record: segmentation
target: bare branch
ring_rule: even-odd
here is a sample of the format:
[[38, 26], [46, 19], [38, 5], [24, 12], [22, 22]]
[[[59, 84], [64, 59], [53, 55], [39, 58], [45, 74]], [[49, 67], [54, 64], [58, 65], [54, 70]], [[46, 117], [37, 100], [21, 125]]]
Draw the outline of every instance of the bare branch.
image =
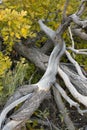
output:
[[34, 84], [30, 85], [24, 85], [19, 87], [12, 96], [8, 99], [7, 103], [6, 103], [4, 108], [5, 108], [18, 99], [30, 93], [32, 93], [38, 90], [38, 86], [37, 86]]
[[83, 13], [85, 9], [85, 4], [87, 1], [87, 0], [81, 0], [81, 3], [79, 7], [77, 13], [76, 11], [76, 15], [81, 16]]
[[70, 105], [70, 107], [75, 106], [76, 107], [80, 105], [78, 103], [74, 101], [68, 96], [67, 95], [63, 88], [57, 83], [55, 83], [55, 86], [58, 90], [62, 96]]
[[70, 81], [68, 76], [64, 73], [60, 67], [58, 67], [58, 72], [59, 74], [62, 78], [63, 79], [66, 86], [69, 90], [73, 97], [85, 106], [87, 107], [87, 96], [84, 96], [79, 93]]
[[77, 29], [72, 29], [72, 33], [76, 36], [77, 36], [84, 40], [87, 40], [87, 34], [84, 32], [83, 32], [81, 28]]
[[[15, 124], [14, 126], [18, 125], [18, 122], [17, 125], [15, 121], [14, 123], [14, 120], [18, 120], [19, 123], [20, 123], [19, 121], [24, 122], [31, 116], [33, 112], [37, 109], [44, 98], [46, 98], [46, 94], [47, 94], [50, 88], [51, 84], [53, 84], [54, 83], [56, 79], [57, 69], [59, 62], [59, 61], [61, 57], [65, 51], [65, 45], [64, 41], [60, 39], [61, 43], [57, 44], [53, 50], [49, 59], [48, 65], [47, 69], [45, 73], [38, 83], [34, 85], [37, 86], [38, 86], [38, 90], [36, 91], [35, 95], [33, 95], [31, 99], [26, 101], [19, 110], [10, 117], [13, 121], [13, 122], [11, 121], [5, 125], [6, 126], [2, 129], [4, 130], [5, 128], [9, 128], [9, 130], [12, 130], [13, 129], [13, 125], [11, 128], [12, 123], [11, 125], [11, 122]], [[10, 106], [10, 109], [6, 112], [5, 116], [13, 107], [12, 103], [11, 106], [10, 105], [8, 105], [7, 108], [9, 108], [9, 106]], [[3, 120], [2, 114], [3, 116], [3, 111], [1, 114], [1, 125]], [[55, 68], [54, 70], [54, 74], [53, 71], [53, 67]], [[42, 95], [44, 96], [41, 96]], [[15, 105], [14, 106], [15, 108]]]
[[67, 8], [69, 3], [69, 0], [66, 0], [64, 7], [63, 14], [62, 18], [63, 16], [62, 20], [63, 19], [62, 21], [66, 21], [65, 20], [67, 16], [66, 15]]
[[54, 96], [55, 100], [58, 108], [61, 114], [63, 115], [64, 121], [68, 129], [69, 130], [75, 130], [75, 128], [69, 116], [66, 108], [63, 102], [59, 92], [58, 91], [55, 87], [53, 88]]
[[[87, 96], [87, 79], [85, 79], [79, 76], [75, 67], [73, 64], [71, 64], [67, 63], [69, 64], [64, 63], [66, 64], [62, 63], [61, 67], [64, 72], [66, 73], [69, 78], [71, 82], [75, 87], [80, 94]], [[81, 70], [83, 71], [83, 69]], [[84, 73], [85, 72], [83, 72], [83, 73]]]
[[75, 14], [74, 14], [70, 16], [72, 19], [74, 23], [75, 23], [83, 28], [87, 27], [87, 20], [80, 20], [80, 18]]
[[67, 48], [76, 54], [80, 54], [87, 55], [87, 51], [86, 53], [87, 49], [86, 48], [86, 52], [85, 49], [80, 49], [78, 50], [71, 47], [69, 47]]
[[[56, 78], [57, 77], [55, 77], [57, 73], [57, 69], [59, 62], [60, 58], [63, 54], [65, 51], [65, 43], [62, 39], [61, 43], [57, 44], [51, 54], [49, 60], [47, 69], [45, 73], [41, 79], [37, 84], [39, 87], [39, 89], [44, 90], [49, 89], [50, 85], [55, 82]], [[45, 83], [44, 80], [44, 79], [46, 79]], [[53, 70], [54, 67], [54, 72]]]
[[78, 73], [82, 78], [86, 79], [86, 78], [83, 74], [81, 70], [80, 66], [72, 57], [68, 51], [65, 51], [66, 55], [71, 63], [75, 66]]
[[4, 1], [0, 0], [0, 4], [2, 4], [2, 2]]
[[23, 121], [17, 121], [13, 120], [11, 121], [7, 124], [5, 126], [2, 130], [12, 130]]
[[33, 46], [34, 47], [30, 46], [29, 48], [23, 45], [23, 44], [18, 43], [14, 45], [14, 49], [22, 56], [29, 60], [36, 65], [36, 67], [40, 68], [40, 69], [45, 71], [47, 67], [48, 66], [44, 64], [47, 63], [49, 58], [49, 57], [43, 53], [37, 48]]
[[[56, 80], [56, 74], [59, 73], [59, 74], [62, 78], [66, 86], [72, 95], [77, 101], [81, 103], [86, 107], [87, 107], [87, 91], [85, 93], [84, 90], [87, 90], [87, 78], [84, 76], [78, 63], [72, 58], [70, 54], [66, 51], [66, 54], [71, 63], [73, 63], [74, 68], [73, 72], [68, 71], [68, 73], [66, 69], [64, 72], [62, 71], [66, 68], [62, 69], [63, 65], [61, 65], [61, 69], [59, 66], [60, 59], [64, 53], [66, 49], [64, 40], [62, 39], [62, 35], [66, 29], [70, 26], [70, 23], [73, 22], [83, 28], [87, 27], [87, 20], [82, 20], [78, 17], [82, 14], [85, 7], [85, 6], [84, 2], [87, 0], [83, 0], [77, 12], [77, 13], [74, 14], [66, 18], [64, 23], [61, 24], [57, 30], [58, 31], [54, 31], [45, 25], [42, 20], [38, 20], [40, 21], [38, 22], [41, 28], [45, 33], [51, 40], [55, 45], [55, 46], [50, 56], [50, 57], [41, 52], [41, 51], [39, 48], [31, 47], [28, 48], [24, 46], [20, 43], [19, 44], [15, 44], [15, 47], [21, 55], [25, 57], [31, 61], [38, 67], [43, 70], [46, 70], [46, 71], [43, 76], [39, 81], [38, 83], [34, 84], [35, 85], [35, 89], [31, 90], [29, 87], [29, 86], [30, 85], [26, 86], [26, 90], [19, 89], [19, 91], [13, 95], [13, 97], [9, 99], [9, 101], [2, 112], [0, 116], [0, 125], [2, 128], [2, 130], [7, 130], [7, 129], [11, 130], [13, 129], [22, 123], [25, 123], [27, 119], [29, 119], [33, 113], [39, 106], [40, 104], [48, 95], [51, 85], [55, 84]], [[69, 130], [75, 130], [75, 129], [72, 122], [71, 121], [64, 107], [65, 107], [62, 102], [61, 99], [60, 94], [56, 90], [54, 87], [54, 90], [56, 94], [55, 96], [60, 96], [56, 98], [56, 101], [59, 101], [58, 104], [59, 102], [58, 106], [60, 110], [60, 112], [62, 108], [63, 115], [65, 120], [65, 122]], [[81, 110], [78, 103], [73, 101], [72, 99], [68, 97], [65, 91], [59, 86], [58, 88], [61, 94], [70, 104], [71, 105], [75, 106], [82, 115], [85, 112], [87, 112], [87, 110]], [[9, 111], [11, 110], [17, 105], [22, 102], [24, 102], [24, 103], [18, 110], [14, 112], [6, 119], [6, 117]], [[72, 47], [75, 51], [74, 46], [74, 41], [72, 35], [71, 29], [69, 28], [69, 31], [72, 42]], [[66, 0], [66, 4], [65, 5], [63, 14], [65, 18], [66, 12], [66, 11], [69, 0]], [[84, 52], [82, 50], [78, 50], [82, 53]], [[82, 36], [83, 32], [79, 32], [81, 35]], [[80, 91], [82, 91], [83, 95], [79, 92]], [[4, 126], [1, 125], [3, 125], [3, 121], [5, 122]], [[48, 67], [47, 68], [47, 63], [48, 63]], [[43, 48], [43, 52], [45, 52]], [[75, 77], [75, 81], [73, 80]], [[86, 88], [83, 90], [81, 89]], [[76, 82], [80, 81], [79, 82], [79, 83]], [[78, 84], [82, 83], [81, 84], [81, 85]], [[80, 89], [80, 90], [77, 89], [81, 88]], [[6, 121], [3, 120], [7, 119], [6, 120]], [[49, 63], [48, 61], [49, 58]], [[69, 76], [70, 74], [70, 78]], [[30, 94], [30, 98], [29, 96]]]
[[82, 115], [85, 113], [87, 113], [87, 110], [81, 110], [79, 106], [80, 106], [77, 102], [73, 101], [66, 93], [62, 87], [57, 83], [55, 83], [55, 87], [57, 88], [61, 95], [70, 105], [71, 108], [73, 106], [77, 108], [78, 112]]
[[40, 27], [45, 33], [48, 37], [50, 37], [51, 40], [53, 40], [55, 35], [55, 31], [54, 31], [45, 25], [42, 21], [43, 20], [39, 20], [38, 22], [40, 26]]
[[8, 106], [1, 112], [0, 119], [0, 127], [1, 129], [1, 125], [3, 121], [4, 121], [6, 116], [10, 110], [12, 110], [14, 107], [23, 102], [27, 99], [31, 97], [32, 95], [32, 93], [29, 94], [25, 96], [20, 98], [12, 103]]
[[72, 48], [74, 48], [74, 43], [75, 45], [74, 41], [71, 30], [71, 29], [70, 25], [68, 28], [70, 36], [72, 43]]

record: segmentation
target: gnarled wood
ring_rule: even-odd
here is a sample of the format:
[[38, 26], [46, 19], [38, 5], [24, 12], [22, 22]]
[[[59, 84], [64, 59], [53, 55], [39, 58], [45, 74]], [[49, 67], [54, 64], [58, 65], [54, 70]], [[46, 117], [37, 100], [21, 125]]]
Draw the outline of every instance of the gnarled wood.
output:
[[[87, 0], [83, 0], [77, 12], [64, 19], [65, 22], [62, 22], [58, 29], [55, 31], [51, 29], [44, 24], [42, 20], [38, 20], [41, 28], [47, 36], [51, 39], [52, 45], [49, 44], [50, 47], [48, 47], [48, 45], [45, 45], [40, 49], [36, 47], [32, 47], [31, 45], [28, 47], [24, 46], [22, 43], [18, 43], [14, 45], [15, 51], [16, 49], [19, 53], [19, 54], [23, 56], [35, 64], [40, 69], [45, 71], [44, 75], [42, 77], [38, 82], [38, 83], [31, 85], [26, 85], [22, 87], [21, 87], [15, 92], [13, 96], [11, 96], [1, 113], [0, 116], [0, 129], [5, 130], [12, 130], [15, 128], [20, 126], [21, 124], [26, 122], [26, 120], [30, 118], [33, 113], [39, 106], [42, 101], [49, 95], [50, 87], [53, 85], [58, 89], [61, 95], [65, 98], [67, 102], [76, 107], [77, 107], [78, 111], [82, 112], [81, 114], [82, 114], [87, 111], [87, 110], [83, 111], [80, 111], [79, 104], [78, 102], [82, 103], [87, 109], [87, 80], [86, 76], [82, 72], [80, 67], [76, 61], [71, 57], [69, 55], [66, 49], [65, 43], [63, 39], [62, 40], [62, 35], [65, 31], [70, 25], [73, 22], [78, 25], [77, 28], [73, 27], [74, 29], [73, 33], [81, 37], [81, 39], [84, 35], [83, 39], [87, 40], [86, 37], [87, 34], [81, 32], [82, 28], [86, 28], [87, 26], [87, 20], [80, 20], [80, 16], [81, 16], [84, 10], [85, 6], [85, 1]], [[56, 83], [56, 76], [58, 72], [59, 74], [65, 83], [66, 86], [70, 92], [77, 102], [74, 102], [71, 98], [67, 96], [67, 93], [63, 90], [62, 86], [58, 86]], [[69, 65], [60, 63], [60, 60], [65, 51], [68, 58], [73, 65], [70, 67]], [[63, 114], [64, 118], [68, 118], [66, 123], [67, 125], [69, 130], [73, 130], [75, 129], [72, 123], [73, 122], [70, 122], [69, 117]], [[6, 118], [7, 114], [15, 107], [21, 103], [23, 103], [17, 111], [13, 111], [10, 116]], [[55, 46], [51, 53], [50, 57], [45, 54], [52, 46], [53, 48], [53, 43]], [[55, 94], [56, 97], [60, 94], [54, 90], [56, 95]], [[60, 102], [57, 98], [58, 103], [58, 107], [60, 104]], [[79, 31], [78, 29], [79, 25], [81, 29]], [[62, 105], [62, 109], [64, 109], [64, 105]], [[71, 123], [68, 127], [68, 123], [69, 122]], [[71, 41], [73, 38], [73, 34], [72, 36]], [[72, 25], [70, 28], [71, 28], [72, 31]], [[73, 49], [75, 49], [74, 47], [73, 45]]]

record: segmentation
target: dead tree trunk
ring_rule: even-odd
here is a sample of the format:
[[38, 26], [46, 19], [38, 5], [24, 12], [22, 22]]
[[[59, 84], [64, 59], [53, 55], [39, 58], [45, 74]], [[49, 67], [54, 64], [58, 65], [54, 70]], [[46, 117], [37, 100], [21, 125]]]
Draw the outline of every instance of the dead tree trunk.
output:
[[[86, 109], [87, 107], [87, 79], [78, 63], [72, 57], [68, 51], [69, 49], [74, 53], [87, 55], [87, 49], [76, 50], [74, 47], [74, 43], [72, 35], [72, 33], [86, 40], [87, 40], [86, 33], [81, 32], [81, 30], [87, 28], [87, 20], [80, 20], [80, 18], [78, 18], [82, 15], [85, 6], [86, 0], [83, 0], [79, 8], [75, 14], [71, 15], [68, 17], [63, 18], [65, 22], [62, 22], [62, 23], [56, 31], [54, 31], [45, 25], [42, 20], [39, 20], [39, 24], [41, 28], [49, 38], [53, 44], [47, 43], [42, 50], [32, 47], [28, 48], [20, 43], [19, 44], [15, 44], [14, 48], [18, 51], [19, 54], [25, 57], [35, 64], [40, 69], [45, 71], [44, 75], [43, 76], [38, 83], [31, 85], [27, 85], [20, 87], [8, 101], [1, 113], [0, 116], [0, 129], [5, 130], [13, 130], [13, 129], [18, 127], [23, 123], [25, 123], [39, 106], [42, 101], [49, 95], [50, 88], [51, 86], [55, 87], [58, 91], [58, 93], [54, 91], [56, 95], [60, 93], [63, 98], [69, 103], [71, 107], [73, 106], [77, 108], [78, 112], [81, 114], [83, 114], [87, 112], [87, 110], [81, 110], [80, 107], [81, 103]], [[65, 42], [62, 37], [62, 35], [68, 27], [72, 43], [71, 47], [66, 48]], [[58, 73], [65, 84], [65, 85], [71, 94], [75, 99], [75, 101], [70, 98], [62, 87], [63, 86], [60, 86], [56, 76]], [[71, 69], [71, 66], [60, 62], [60, 60], [63, 55], [64, 53], [68, 59], [73, 67]], [[13, 112], [7, 119], [7, 114], [20, 103], [24, 103], [23, 104], [16, 112]], [[53, 46], [54, 44], [54, 48], [50, 56], [50, 57], [45, 54], [48, 49]], [[71, 23], [73, 23], [72, 22], [78, 26], [74, 27], [69, 27]], [[73, 130], [75, 129], [72, 123], [71, 124], [72, 128], [68, 127], [69, 130]], [[57, 100], [56, 98], [56, 102], [59, 102], [58, 98]], [[65, 10], [64, 12], [64, 17], [65, 15]]]

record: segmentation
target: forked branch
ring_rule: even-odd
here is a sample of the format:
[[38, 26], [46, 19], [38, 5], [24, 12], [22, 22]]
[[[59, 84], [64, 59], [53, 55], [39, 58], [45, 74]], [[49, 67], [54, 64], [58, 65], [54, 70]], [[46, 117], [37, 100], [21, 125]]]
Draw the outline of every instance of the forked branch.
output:
[[[49, 95], [50, 88], [53, 84], [55, 86], [63, 97], [71, 106], [75, 106], [78, 109], [79, 113], [84, 114], [82, 113], [87, 112], [87, 110], [81, 111], [80, 107], [79, 109], [79, 105], [80, 102], [82, 104], [86, 107], [87, 107], [87, 79], [82, 72], [82, 71], [79, 65], [66, 50], [66, 49], [65, 43], [62, 37], [62, 35], [69, 26], [70, 26], [71, 22], [73, 22], [82, 28], [86, 28], [87, 26], [87, 20], [80, 20], [79, 16], [83, 13], [84, 6], [84, 2], [87, 0], [83, 1], [82, 2], [77, 12], [77, 13], [74, 14], [66, 18], [64, 23], [62, 23], [56, 31], [54, 31], [45, 25], [42, 20], [39, 20], [39, 24], [41, 28], [50, 39], [51, 39], [55, 46], [49, 58], [47, 69], [46, 68], [45, 61], [47, 62], [48, 60], [48, 56], [43, 53], [40, 53], [39, 49], [33, 48], [35, 47], [29, 48], [27, 48], [20, 44], [20, 48], [19, 46], [16, 46], [19, 51], [20, 54], [28, 59], [33, 62], [37, 67], [41, 68], [46, 71], [42, 77], [38, 82], [38, 83], [31, 85], [27, 85], [24, 87], [20, 87], [9, 100], [5, 106], [3, 110], [0, 115], [0, 129], [3, 130], [12, 130], [15, 128], [20, 126], [20, 124], [25, 123], [31, 116], [34, 112], [39, 106], [42, 101]], [[63, 88], [56, 83], [56, 75], [58, 74], [59, 72], [59, 74], [63, 80], [67, 88], [70, 92], [72, 96], [76, 99], [79, 103], [75, 102], [69, 97], [67, 95]], [[65, 52], [67, 56], [70, 61], [73, 65], [75, 69], [74, 68], [72, 73], [71, 71], [66, 69], [66, 68], [67, 67], [62, 64], [60, 64], [60, 60], [62, 56]], [[17, 111], [14, 111], [13, 108], [14, 108], [21, 103], [23, 103]], [[13, 110], [13, 114], [8, 117], [7, 118], [7, 114], [12, 110]], [[74, 130], [75, 129], [72, 123], [71, 122], [72, 130]], [[72, 41], [73, 41], [71, 31], [70, 33]], [[83, 34], [80, 29], [80, 32], [78, 32], [82, 35]], [[73, 47], [72, 47], [74, 50], [74, 44], [76, 43], [73, 43]], [[72, 30], [72, 28], [70, 28], [70, 31]], [[83, 91], [83, 87], [84, 89], [86, 91]], [[56, 91], [56, 95], [60, 93], [57, 93]], [[84, 52], [82, 51], [80, 50], [80, 52]], [[79, 82], [79, 83], [77, 82], [78, 80]], [[68, 124], [67, 121], [66, 124]], [[34, 55], [32, 54], [35, 53]], [[70, 127], [69, 125], [69, 127], [68, 130]], [[80, 86], [79, 84], [80, 82]]]

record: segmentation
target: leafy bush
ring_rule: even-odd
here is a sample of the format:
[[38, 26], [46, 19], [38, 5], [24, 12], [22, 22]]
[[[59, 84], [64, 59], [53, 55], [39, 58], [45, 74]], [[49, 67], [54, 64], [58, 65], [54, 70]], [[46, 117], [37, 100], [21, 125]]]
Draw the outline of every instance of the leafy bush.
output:
[[8, 96], [12, 95], [15, 90], [18, 86], [23, 85], [27, 69], [28, 69], [28, 63], [23, 63], [26, 61], [23, 59], [21, 59], [21, 61], [17, 63], [16, 67], [13, 71], [9, 70], [7, 71], [2, 75], [0, 75], [0, 105], [4, 104], [4, 103], [6, 100]]
[[1, 30], [0, 32], [0, 36], [3, 37], [4, 43], [5, 44], [7, 44], [10, 48], [10, 50], [14, 42], [18, 41], [18, 39], [20, 39], [22, 37], [26, 38], [28, 35], [29, 31], [29, 27], [28, 22], [26, 18], [27, 12], [22, 10], [23, 11], [19, 12], [18, 11], [6, 8], [5, 10], [0, 10], [0, 30]]

